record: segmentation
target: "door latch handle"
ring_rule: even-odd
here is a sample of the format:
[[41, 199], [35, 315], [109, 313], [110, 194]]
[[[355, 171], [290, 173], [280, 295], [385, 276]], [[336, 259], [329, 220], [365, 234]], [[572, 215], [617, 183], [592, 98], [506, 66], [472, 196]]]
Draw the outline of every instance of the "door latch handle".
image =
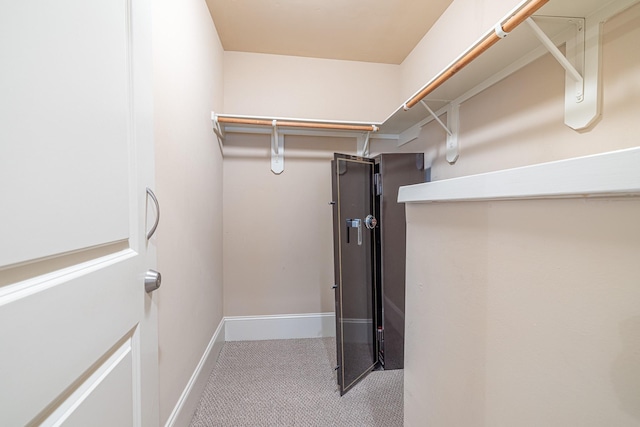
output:
[[154, 203], [156, 208], [156, 218], [154, 224], [151, 229], [147, 234], [147, 242], [152, 237], [156, 230], [160, 219], [160, 209], [158, 201], [153, 191], [148, 187], [146, 189], [146, 193], [150, 196]]
[[362, 245], [362, 223], [361, 219], [347, 219], [346, 222], [346, 239], [347, 243], [350, 243], [350, 238], [349, 229], [352, 228], [357, 228], [358, 232], [357, 239], [358, 237], [358, 245]]

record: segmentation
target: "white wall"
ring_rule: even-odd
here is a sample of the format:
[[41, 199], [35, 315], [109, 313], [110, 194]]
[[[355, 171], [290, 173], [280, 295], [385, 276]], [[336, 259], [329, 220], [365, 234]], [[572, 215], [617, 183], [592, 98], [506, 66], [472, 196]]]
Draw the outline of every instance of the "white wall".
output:
[[220, 111], [223, 101], [222, 71], [223, 51], [204, 0], [159, 0], [154, 2], [154, 75], [156, 162], [157, 195], [161, 206], [161, 218], [158, 230], [158, 268], [163, 277], [162, 286], [157, 292], [159, 299], [159, 345], [160, 421], [165, 423], [194, 371], [222, 317], [222, 156], [211, 128], [210, 111]]

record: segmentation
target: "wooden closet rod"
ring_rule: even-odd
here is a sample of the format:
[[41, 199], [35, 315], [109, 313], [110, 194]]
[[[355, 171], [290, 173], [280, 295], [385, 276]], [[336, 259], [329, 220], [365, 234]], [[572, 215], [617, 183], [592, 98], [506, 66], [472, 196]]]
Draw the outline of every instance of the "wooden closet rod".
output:
[[[303, 128], [322, 129], [339, 130], [354, 131], [377, 132], [379, 128], [374, 125], [356, 125], [333, 123], [305, 122], [299, 121], [293, 121], [275, 120], [276, 126], [281, 127], [292, 127]], [[229, 117], [219, 117], [217, 119], [219, 123], [252, 125], [269, 126], [273, 126], [274, 121], [263, 119], [253, 119]]]
[[[404, 109], [407, 110], [415, 105], [463, 68], [483, 53], [502, 38], [494, 30], [470, 51], [456, 62], [448, 68], [416, 95], [404, 104]], [[533, 0], [508, 19], [501, 25], [503, 33], [509, 33], [528, 18], [550, 0]]]

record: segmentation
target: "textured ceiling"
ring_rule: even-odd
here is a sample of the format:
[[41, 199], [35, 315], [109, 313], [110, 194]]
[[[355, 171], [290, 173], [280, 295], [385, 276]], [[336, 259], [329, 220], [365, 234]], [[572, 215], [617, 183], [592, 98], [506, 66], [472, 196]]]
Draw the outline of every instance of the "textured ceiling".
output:
[[401, 63], [453, 0], [206, 0], [222, 43], [225, 50], [371, 62], [397, 64]]

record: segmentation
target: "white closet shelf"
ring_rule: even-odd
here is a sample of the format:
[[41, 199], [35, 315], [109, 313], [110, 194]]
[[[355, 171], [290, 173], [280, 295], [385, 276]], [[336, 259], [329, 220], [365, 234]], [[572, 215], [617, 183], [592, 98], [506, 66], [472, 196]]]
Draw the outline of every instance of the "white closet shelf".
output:
[[[446, 158], [452, 164], [458, 159], [459, 108], [462, 103], [517, 71], [550, 51], [565, 69], [565, 125], [577, 130], [588, 128], [600, 116], [600, 61], [602, 24], [608, 19], [640, 2], [640, 0], [545, 0], [524, 0], [443, 70], [432, 78], [419, 90], [382, 122], [356, 122], [268, 117], [257, 117], [212, 113], [214, 128], [222, 149], [225, 132], [252, 133], [272, 133], [272, 167], [276, 174], [282, 171], [284, 135], [356, 136], [360, 154], [365, 155], [370, 139], [389, 139], [403, 145], [419, 137], [422, 127], [433, 120], [438, 120], [446, 132]], [[514, 17], [539, 7], [532, 16], [525, 21], [530, 25], [519, 25], [513, 28]], [[440, 85], [423, 98], [419, 94], [435, 82]], [[487, 50], [478, 49], [487, 44], [487, 40], [495, 40], [496, 34], [500, 39]], [[224, 119], [239, 119], [237, 123], [223, 123]], [[565, 44], [564, 55], [555, 47]], [[286, 121], [288, 125], [278, 126], [277, 121]], [[438, 118], [446, 114], [446, 123]], [[300, 126], [289, 126], [296, 121]], [[510, 30], [505, 37], [505, 29]]]
[[217, 114], [212, 112], [212, 120], [226, 131], [241, 133], [263, 133], [267, 134], [271, 133], [271, 127], [280, 127], [285, 134], [312, 134], [318, 131], [343, 132], [378, 132], [380, 123], [370, 122], [324, 120], [312, 119], [293, 118], [221, 114]]
[[[460, 104], [517, 71], [550, 51], [533, 27], [537, 26], [548, 39], [548, 44], [566, 45], [566, 59], [575, 69], [566, 71], [565, 87], [565, 123], [570, 127], [577, 130], [586, 128], [592, 124], [600, 114], [599, 87], [599, 61], [602, 23], [639, 2], [638, 0], [551, 0], [533, 14], [527, 25], [520, 25], [512, 30], [509, 34], [452, 76], [443, 84], [422, 99], [438, 116], [447, 115], [447, 128], [455, 128], [458, 123], [451, 123], [451, 117]], [[421, 128], [434, 119], [430, 112], [418, 104], [405, 112], [403, 103], [380, 126], [380, 134], [398, 134], [400, 146], [418, 137]], [[440, 73], [432, 78], [423, 88], [427, 87], [495, 31], [490, 29]], [[524, 1], [495, 26], [504, 21], [516, 11], [524, 7], [528, 2]], [[448, 135], [447, 150], [451, 142], [457, 146], [457, 135]], [[575, 81], [576, 71], [584, 80], [578, 88]], [[422, 91], [421, 87], [409, 100]]]
[[[423, 99], [439, 115], [445, 114], [447, 105], [453, 102], [462, 102], [540, 57], [548, 52], [541, 44], [534, 32], [526, 25], [519, 25], [505, 37], [459, 71]], [[570, 32], [580, 24], [575, 18], [601, 20], [605, 20], [639, 2], [640, 0], [612, 0], [603, 2], [602, 0], [550, 0], [533, 15], [533, 19], [549, 38], [559, 45], [564, 44]], [[219, 114], [219, 117], [306, 122], [312, 123], [337, 124], [372, 125], [379, 128], [374, 137], [378, 138], [398, 134], [403, 143], [401, 135], [417, 125], [422, 126], [433, 119], [430, 114], [422, 105], [416, 105], [405, 111], [404, 102], [382, 122], [374, 121], [368, 122], [324, 120]], [[449, 65], [454, 64], [463, 57], [496, 29], [491, 28]], [[242, 124], [220, 123], [223, 129], [237, 132], [253, 128]], [[495, 25], [503, 23], [516, 12], [526, 7], [532, 1], [524, 0]], [[451, 67], [447, 66], [442, 72], [432, 78], [406, 101], [410, 100], [418, 93]], [[261, 132], [253, 127], [255, 132]]]
[[606, 197], [640, 196], [640, 147], [628, 149], [510, 169], [401, 187], [399, 191], [398, 202], [405, 203], [453, 202], [470, 201], [510, 200], [557, 198]]

